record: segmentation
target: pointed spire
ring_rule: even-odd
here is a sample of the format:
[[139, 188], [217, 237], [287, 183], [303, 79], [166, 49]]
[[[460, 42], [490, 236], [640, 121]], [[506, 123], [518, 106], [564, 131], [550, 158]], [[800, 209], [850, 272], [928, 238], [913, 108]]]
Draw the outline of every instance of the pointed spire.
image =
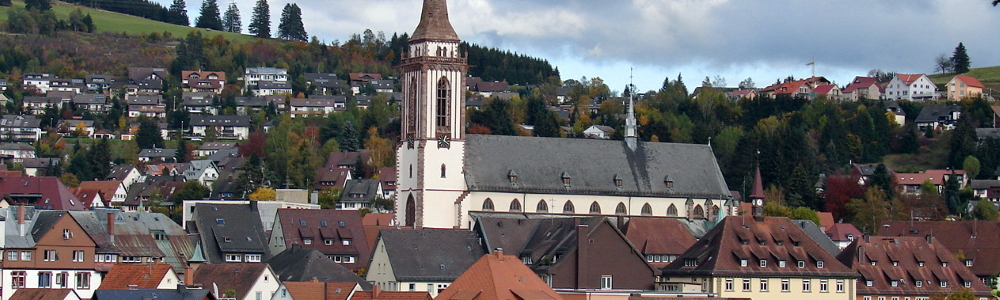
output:
[[454, 41], [459, 41], [459, 38], [451, 25], [449, 20], [446, 0], [424, 0], [423, 5], [420, 22], [410, 38], [411, 42], [423, 40]]
[[752, 200], [757, 199], [764, 199], [765, 197], [759, 165], [756, 169], [753, 188], [751, 195], [748, 197]]
[[625, 128], [625, 140], [629, 148], [633, 150], [636, 148], [637, 140], [637, 124], [634, 112], [634, 86], [631, 82], [631, 76], [630, 74], [629, 95]]

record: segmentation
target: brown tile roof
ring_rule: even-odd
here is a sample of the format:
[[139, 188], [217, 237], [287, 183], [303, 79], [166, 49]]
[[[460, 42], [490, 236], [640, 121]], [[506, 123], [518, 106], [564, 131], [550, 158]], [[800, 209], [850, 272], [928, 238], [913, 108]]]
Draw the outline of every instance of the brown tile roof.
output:
[[297, 299], [326, 300], [346, 300], [351, 299], [355, 291], [359, 289], [357, 282], [327, 282], [312, 281], [308, 282], [285, 282], [283, 283], [292, 298]]
[[395, 214], [393, 213], [367, 213], [362, 219], [362, 225], [367, 226], [389, 226], [394, 224]]
[[[371, 250], [368, 245], [360, 215], [357, 210], [329, 210], [278, 209], [277, 217], [280, 221], [284, 236], [287, 245], [300, 244], [303, 248], [316, 249], [326, 255], [350, 255], [356, 257], [355, 262], [341, 264], [351, 270], [357, 270], [364, 267], [368, 262]], [[303, 241], [304, 237], [313, 238], [311, 244], [305, 245]], [[325, 240], [333, 240], [331, 245], [326, 245]], [[350, 241], [348, 245], [342, 245], [344, 240]]]
[[925, 74], [896, 74], [903, 82], [904, 84], [909, 85], [916, 81], [917, 80], [922, 76]]
[[973, 264], [970, 268], [973, 273], [981, 277], [986, 277], [1000, 273], [1000, 256], [995, 255], [1000, 252], [1000, 222], [996, 221], [918, 221], [914, 222], [904, 221], [883, 223], [889, 227], [883, 227], [887, 236], [910, 236], [923, 237], [929, 235], [935, 236], [935, 241], [945, 246], [953, 253], [957, 255], [961, 253], [967, 259], [971, 259]]
[[979, 82], [976, 78], [968, 76], [962, 75], [956, 75], [955, 78], [956, 79], [963, 82], [968, 86], [973, 87], [983, 88], [984, 86], [983, 84]]
[[382, 79], [381, 74], [377, 73], [349, 73], [349, 77], [351, 81], [360, 81], [367, 82], [373, 80], [380, 80]]
[[447, 4], [445, 0], [425, 0], [422, 8], [421, 17], [418, 25], [410, 38], [410, 41], [430, 40], [445, 41], [458, 41], [459, 39], [450, 22], [448, 15]]
[[352, 300], [431, 300], [432, 298], [428, 292], [424, 291], [379, 291], [376, 296], [374, 291], [357, 291], [351, 299]]
[[213, 283], [218, 286], [219, 291], [223, 291], [231, 289], [236, 291], [235, 298], [240, 299], [244, 298], [255, 283], [260, 274], [268, 271], [268, 265], [263, 263], [226, 263], [224, 264], [204, 264], [199, 266], [195, 271], [193, 280], [195, 284], [198, 284], [204, 287], [213, 287]]
[[832, 84], [828, 84], [826, 85], [820, 85], [816, 87], [813, 91], [814, 94], [821, 95], [829, 94], [833, 89], [837, 87], [837, 86]]
[[[93, 201], [103, 201], [98, 189], [91, 189], [81, 188], [77, 188], [71, 188], [71, 190], [74, 194], [84, 205], [84, 207], [90, 207]], [[100, 203], [99, 206], [108, 206], [104, 203]]]
[[156, 289], [160, 283], [168, 273], [172, 272], [171, 266], [167, 264], [115, 264], [103, 279], [99, 289], [106, 290], [123, 290], [136, 288], [151, 289]]
[[[80, 299], [72, 289], [60, 289], [38, 288], [22, 288], [17, 290], [11, 295], [10, 300], [53, 300], [76, 299]], [[76, 297], [67, 297], [72, 293]]]
[[336, 187], [343, 188], [350, 176], [350, 169], [346, 168], [338, 168], [322, 167], [317, 170], [314, 187], [317, 189], [326, 189]]
[[[724, 276], [793, 276], [851, 278], [856, 277], [857, 273], [839, 262], [790, 219], [782, 217], [763, 217], [759, 219], [748, 216], [728, 216], [713, 228], [676, 260], [663, 269], [663, 276], [682, 276], [701, 275]], [[747, 260], [746, 266], [741, 266], [741, 260]], [[798, 267], [798, 261], [803, 261], [803, 268]], [[786, 261], [785, 265], [781, 266], [779, 261]], [[761, 260], [766, 260], [762, 267]]]
[[105, 201], [109, 201], [113, 198], [114, 194], [118, 189], [122, 182], [121, 180], [108, 180], [104, 181], [84, 181], [80, 182], [79, 189], [96, 189], [100, 193], [102, 197]]
[[[945, 185], [945, 175], [950, 175], [953, 170], [934, 169], [936, 170], [928, 170], [918, 173], [895, 173], [896, 181], [898, 185], [921, 185], [925, 180], [929, 180], [936, 185]], [[955, 174], [961, 175], [965, 174], [964, 170], [954, 170]]]
[[820, 222], [819, 227], [825, 231], [826, 230], [832, 226], [835, 222], [833, 216], [831, 212], [818, 212], [817, 214], [819, 218]]
[[562, 297], [551, 288], [537, 275], [525, 265], [516, 256], [504, 255], [502, 251], [498, 251], [492, 254], [485, 255], [469, 268], [446, 289], [439, 294], [435, 299], [454, 300], [506, 300], [510, 299], [541, 300], [562, 300]]
[[[864, 239], [857, 239], [838, 256], [839, 260], [861, 274], [861, 278], [857, 285], [857, 295], [888, 295], [929, 296], [941, 293], [950, 293], [962, 288], [967, 281], [975, 295], [982, 296], [990, 296], [990, 290], [941, 243], [936, 242], [932, 237], [904, 237], [870, 236]], [[923, 281], [920, 287], [916, 286], [916, 281]], [[891, 281], [898, 281], [894, 287]], [[941, 287], [943, 281], [947, 287]], [[867, 284], [870, 280], [871, 286]]]
[[860, 238], [864, 235], [852, 224], [848, 223], [836, 223], [826, 229], [826, 233], [830, 238], [833, 242], [851, 241], [854, 239]]
[[849, 84], [841, 91], [844, 93], [851, 93], [860, 88], [866, 88], [873, 85], [877, 86], [880, 92], [883, 92], [884, 90], [878, 82], [876, 78], [870, 77], [864, 77], [858, 76]]
[[[625, 233], [629, 241], [644, 255], [671, 255], [678, 256], [684, 253], [684, 251], [696, 242], [697, 240], [680, 220], [664, 218], [631, 218], [626, 226]], [[663, 268], [669, 263], [665, 261], [663, 262], [654, 262], [650, 264], [657, 268]]]
[[[44, 209], [61, 210], [84, 210], [85, 206], [76, 197], [57, 177], [5, 177], [0, 180], [0, 197], [6, 198], [9, 196], [16, 199], [9, 204], [25, 204]], [[21, 195], [40, 195], [42, 197], [30, 196], [29, 197], [38, 199], [36, 203], [21, 203], [19, 199]]]

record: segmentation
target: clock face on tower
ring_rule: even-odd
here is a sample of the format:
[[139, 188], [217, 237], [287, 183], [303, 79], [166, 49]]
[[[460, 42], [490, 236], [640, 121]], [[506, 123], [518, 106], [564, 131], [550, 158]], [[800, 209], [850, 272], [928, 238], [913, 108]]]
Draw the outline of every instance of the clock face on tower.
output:
[[760, 206], [764, 204], [763, 203], [762, 199], [755, 199], [754, 201], [754, 205]]
[[445, 135], [441, 135], [438, 139], [438, 147], [441, 148], [449, 148], [450, 146], [450, 135], [448, 134], [443, 134]]

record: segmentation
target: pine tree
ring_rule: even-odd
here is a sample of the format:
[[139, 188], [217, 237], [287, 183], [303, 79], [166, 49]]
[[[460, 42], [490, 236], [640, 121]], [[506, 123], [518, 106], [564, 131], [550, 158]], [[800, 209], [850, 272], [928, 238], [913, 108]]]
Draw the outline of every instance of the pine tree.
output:
[[255, 36], [261, 38], [270, 38], [271, 34], [270, 27], [270, 17], [269, 6], [266, 0], [258, 0], [254, 8], [251, 22], [248, 27], [248, 31]]
[[284, 7], [278, 29], [280, 38], [285, 39], [305, 42], [308, 40], [308, 36], [304, 28], [301, 17], [301, 11], [297, 4], [289, 3]]
[[955, 48], [953, 56], [951, 57], [952, 63], [955, 73], [959, 74], [968, 73], [970, 66], [970, 59], [962, 42]]
[[204, 0], [201, 9], [201, 14], [196, 21], [196, 27], [217, 30], [223, 30], [223, 25], [220, 16], [220, 10], [216, 0]]
[[33, 8], [40, 11], [46, 11], [50, 9], [51, 9], [51, 1], [49, 0], [26, 0], [25, 3], [25, 8], [29, 10]]
[[224, 30], [228, 32], [241, 33], [242, 31], [242, 26], [240, 14], [239, 10], [235, 2], [231, 2], [228, 8], [223, 17], [223, 22]]
[[4, 6], [8, 7], [12, 5], [12, 1], [10, 0], [0, 0], [0, 6]]
[[186, 2], [183, 0], [174, 0], [171, 5], [168, 11], [168, 15], [167, 19], [169, 23], [181, 25], [186, 26], [190, 25], [190, 23], [186, 8]]

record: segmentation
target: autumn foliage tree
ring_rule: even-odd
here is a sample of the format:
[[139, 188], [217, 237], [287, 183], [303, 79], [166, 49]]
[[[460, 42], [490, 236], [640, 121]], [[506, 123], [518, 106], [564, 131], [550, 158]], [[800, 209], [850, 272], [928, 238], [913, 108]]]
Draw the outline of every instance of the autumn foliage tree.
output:
[[838, 174], [828, 177], [826, 180], [824, 192], [824, 208], [826, 212], [831, 212], [835, 220], [840, 220], [845, 218], [850, 215], [850, 211], [847, 206], [851, 199], [859, 198], [864, 192], [864, 187], [858, 184], [859, 178], [856, 176]]

